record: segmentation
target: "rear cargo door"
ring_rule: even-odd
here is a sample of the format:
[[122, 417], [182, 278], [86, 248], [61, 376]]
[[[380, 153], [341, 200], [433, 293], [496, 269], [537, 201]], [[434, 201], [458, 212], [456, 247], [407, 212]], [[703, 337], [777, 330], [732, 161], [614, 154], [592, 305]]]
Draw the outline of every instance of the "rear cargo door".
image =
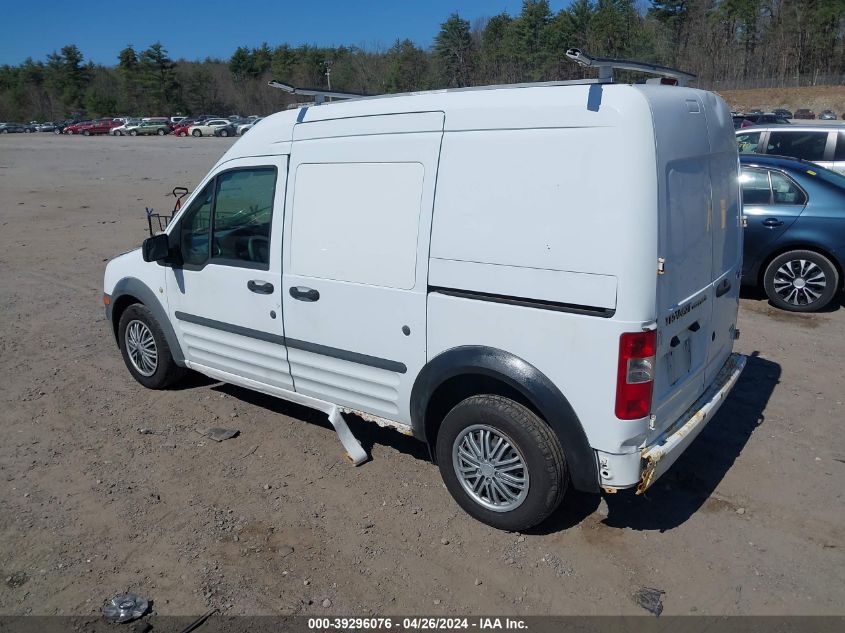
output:
[[712, 93], [704, 93], [705, 113], [707, 119], [711, 154], [709, 159], [712, 189], [710, 232], [713, 246], [712, 275], [712, 314], [707, 365], [705, 372], [705, 386], [711, 385], [732, 351], [738, 308], [742, 253], [741, 198], [737, 150], [731, 118], [726, 105]]
[[654, 433], [658, 433], [676, 419], [704, 389], [704, 374], [707, 361], [712, 302], [710, 295], [713, 265], [711, 190], [709, 163], [710, 146], [706, 120], [700, 99], [686, 99], [684, 109], [655, 123], [661, 172], [658, 179], [660, 213], [658, 253], [664, 261], [664, 273], [658, 275], [657, 302], [657, 317], [658, 345], [652, 410], [656, 417]]
[[662, 165], [658, 181], [660, 209], [659, 250], [665, 261], [665, 272], [658, 276], [658, 344], [653, 406], [656, 418], [652, 438], [662, 432], [690, 407], [715, 377], [731, 350], [738, 302], [739, 282], [737, 274], [741, 260], [740, 207], [737, 152], [732, 122], [728, 108], [713, 94], [696, 91], [687, 93], [684, 109], [674, 108], [655, 126], [659, 160]]

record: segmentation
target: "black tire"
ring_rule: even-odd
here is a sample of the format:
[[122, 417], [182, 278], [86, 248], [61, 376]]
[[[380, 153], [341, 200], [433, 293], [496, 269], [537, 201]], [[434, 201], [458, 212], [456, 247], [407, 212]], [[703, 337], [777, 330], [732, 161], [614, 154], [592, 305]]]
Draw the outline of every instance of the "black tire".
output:
[[221, 130], [219, 134], [222, 137], [228, 137], [228, 135], [229, 135], [227, 130]]
[[58, 128], [56, 128], [53, 130], [54, 134], [59, 135], [62, 133], [62, 130]]
[[28, 134], [32, 132], [33, 131], [29, 129], [25, 129], [24, 132]]
[[794, 250], [782, 254], [773, 259], [766, 268], [763, 281], [765, 293], [773, 305], [784, 310], [796, 312], [814, 312], [822, 309], [829, 304], [836, 295], [840, 286], [839, 274], [835, 265], [826, 257], [814, 251], [804, 250]]
[[[524, 406], [505, 397], [494, 395], [477, 395], [463, 400], [446, 415], [438, 431], [436, 448], [437, 461], [444, 483], [455, 500], [466, 512], [480, 521], [495, 528], [511, 531], [525, 530], [543, 521], [560, 505], [567, 488], [568, 477], [565, 459], [558, 439], [551, 429], [533, 412]], [[523, 477], [527, 479], [527, 493], [518, 505], [505, 511], [490, 509], [474, 498], [464, 487], [456, 470], [453, 458], [453, 450], [464, 434], [479, 425], [491, 429], [513, 445], [524, 464]], [[480, 468], [472, 476], [482, 477]], [[502, 475], [491, 475], [488, 480]]]
[[130, 135], [134, 137], [138, 135], [138, 132], [135, 130], [131, 130], [129, 133]]
[[187, 132], [183, 131], [178, 134], [179, 137], [185, 137], [187, 136]]
[[202, 132], [199, 130], [194, 130], [193, 129], [192, 134], [194, 137], [200, 137], [202, 136]]
[[85, 136], [90, 136], [90, 131], [86, 130], [83, 130], [82, 135]]
[[[157, 390], [166, 388], [176, 382], [184, 375], [186, 370], [175, 363], [168, 344], [160, 325], [147, 307], [142, 304], [133, 304], [126, 309], [121, 316], [118, 328], [118, 341], [125, 365], [136, 380], [145, 387]], [[139, 321], [146, 326], [153, 337], [155, 345], [156, 363], [155, 369], [151, 375], [144, 375], [135, 365], [132, 360], [128, 349], [126, 332], [129, 325], [135, 321]]]
[[161, 136], [165, 135], [165, 131], [163, 129], [159, 129], [157, 132], [157, 135]]

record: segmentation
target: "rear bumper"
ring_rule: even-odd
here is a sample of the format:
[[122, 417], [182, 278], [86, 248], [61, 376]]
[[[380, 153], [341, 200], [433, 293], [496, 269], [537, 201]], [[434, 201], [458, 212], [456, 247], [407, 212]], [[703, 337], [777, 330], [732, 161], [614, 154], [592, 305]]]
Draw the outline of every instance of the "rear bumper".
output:
[[643, 493], [663, 474], [669, 469], [703, 429], [716, 413], [736, 383], [746, 364], [746, 357], [733, 352], [729, 357], [713, 382], [696, 402], [653, 444], [642, 449], [641, 453], [642, 467], [640, 481], [637, 487], [637, 494]]

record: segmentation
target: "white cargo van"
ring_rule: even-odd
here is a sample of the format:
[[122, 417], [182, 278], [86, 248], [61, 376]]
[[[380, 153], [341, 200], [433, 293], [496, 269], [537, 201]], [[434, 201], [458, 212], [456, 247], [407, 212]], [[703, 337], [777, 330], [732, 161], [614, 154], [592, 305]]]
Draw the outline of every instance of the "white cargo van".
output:
[[468, 513], [493, 526], [516, 531], [537, 524], [559, 505], [568, 487], [593, 492], [647, 487], [669, 468], [712, 417], [737, 380], [745, 359], [732, 353], [738, 305], [741, 235], [737, 153], [730, 111], [716, 94], [685, 87], [613, 84], [604, 78], [581, 83], [444, 91], [338, 102], [279, 113], [264, 119], [221, 158], [162, 233], [108, 263], [105, 274], [105, 310], [130, 373], [147, 388], [164, 388], [189, 368], [210, 377], [318, 408], [329, 414], [353, 462], [367, 458], [340, 415], [349, 412], [426, 441], [452, 496]]

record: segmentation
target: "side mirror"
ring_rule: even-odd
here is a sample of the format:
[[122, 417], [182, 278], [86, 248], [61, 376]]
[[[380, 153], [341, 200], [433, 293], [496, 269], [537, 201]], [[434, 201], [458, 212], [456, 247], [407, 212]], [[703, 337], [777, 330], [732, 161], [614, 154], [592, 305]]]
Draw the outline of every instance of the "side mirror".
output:
[[167, 234], [159, 234], [145, 239], [142, 245], [142, 254], [145, 262], [161, 261], [166, 259], [170, 256], [169, 237]]

